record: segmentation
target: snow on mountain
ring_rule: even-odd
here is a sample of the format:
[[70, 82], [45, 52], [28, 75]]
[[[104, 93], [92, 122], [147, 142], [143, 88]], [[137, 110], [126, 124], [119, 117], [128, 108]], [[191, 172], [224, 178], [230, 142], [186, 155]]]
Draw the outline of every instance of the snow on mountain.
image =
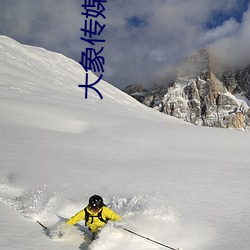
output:
[[[91, 244], [84, 234], [84, 223], [80, 223], [81, 227], [72, 227], [62, 239], [49, 239], [36, 222], [37, 218], [51, 228], [59, 221], [58, 215], [67, 218], [79, 211], [87, 204], [89, 196], [96, 193], [102, 195], [107, 205], [121, 215], [123, 219], [122, 226], [170, 246], [190, 250], [235, 249], [248, 250], [250, 245], [249, 234], [250, 203], [249, 132], [206, 128], [191, 125], [148, 108], [106, 82], [102, 81], [96, 85], [103, 96], [102, 101], [95, 91], [89, 90], [88, 99], [85, 99], [85, 90], [77, 86], [85, 82], [85, 72], [79, 64], [61, 55], [39, 48], [22, 45], [8, 37], [0, 36], [0, 210], [2, 214], [0, 244], [1, 249], [70, 249], [111, 250], [162, 249], [162, 247], [109, 225], [101, 233], [99, 238]], [[90, 72], [90, 81], [96, 81], [97, 77]]]
[[187, 58], [178, 68], [176, 78], [171, 85], [165, 84], [158, 86], [157, 85], [148, 91], [141, 88], [137, 85], [131, 85], [123, 90], [139, 101], [147, 106], [152, 107], [165, 114], [173, 116], [191, 123], [197, 125], [213, 127], [241, 129], [248, 130], [250, 127], [250, 109], [248, 105], [249, 87], [249, 68], [242, 70], [232, 70], [226, 73], [219, 72], [218, 68], [216, 68], [211, 55], [208, 50], [204, 49]]

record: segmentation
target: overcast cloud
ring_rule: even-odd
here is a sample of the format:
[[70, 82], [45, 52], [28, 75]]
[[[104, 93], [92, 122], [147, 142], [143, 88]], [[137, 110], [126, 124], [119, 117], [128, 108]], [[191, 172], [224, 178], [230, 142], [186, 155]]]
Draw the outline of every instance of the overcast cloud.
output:
[[[168, 72], [182, 60], [196, 51], [205, 47], [211, 47], [218, 60], [224, 63], [250, 63], [250, 52], [250, 11], [247, 7], [249, 0], [118, 0], [107, 0], [105, 14], [106, 20], [100, 19], [100, 23], [107, 24], [100, 38], [107, 40], [101, 45], [105, 48], [101, 55], [105, 58], [104, 73], [104, 78], [115, 86], [122, 88], [131, 83], [141, 83], [148, 87], [158, 80], [165, 78]], [[29, 0], [0, 0], [0, 33], [11, 37], [21, 42], [39, 46], [62, 53], [78, 61], [80, 60], [81, 53], [90, 45], [79, 38], [83, 35], [79, 28], [83, 28], [84, 18], [81, 14], [82, 8], [80, 7], [84, 0], [43, 0], [39, 1]], [[99, 48], [98, 44], [95, 48]]]

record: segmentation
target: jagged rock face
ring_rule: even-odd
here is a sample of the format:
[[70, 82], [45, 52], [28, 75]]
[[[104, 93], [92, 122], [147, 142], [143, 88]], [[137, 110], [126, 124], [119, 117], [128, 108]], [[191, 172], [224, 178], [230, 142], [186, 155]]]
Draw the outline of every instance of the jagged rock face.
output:
[[205, 80], [200, 78], [187, 79], [183, 78], [176, 81], [173, 87], [171, 87], [162, 100], [161, 107], [162, 111], [167, 114], [184, 120], [194, 124], [215, 127], [238, 128], [247, 128], [249, 125], [247, 117], [248, 117], [248, 107], [245, 102], [239, 103], [223, 86], [219, 81], [215, 81], [211, 76]]
[[[193, 56], [187, 59], [184, 63], [178, 70], [177, 78], [171, 87], [154, 88], [147, 92], [141, 93], [140, 101], [146, 105], [154, 108], [166, 114], [179, 118], [197, 125], [216, 127], [243, 129], [248, 129], [250, 126], [250, 110], [248, 106], [245, 102], [234, 97], [232, 94], [241, 91], [243, 87], [248, 86], [249, 82], [249, 71], [234, 73], [234, 76], [244, 76], [244, 78], [236, 77], [233, 78], [229, 73], [222, 75], [221, 73], [220, 77], [228, 80], [225, 84], [214, 74], [209, 65], [209, 54], [206, 50], [202, 50]], [[235, 84], [236, 80], [241, 84]]]
[[250, 66], [249, 66], [244, 69], [230, 70], [232, 71], [225, 72], [221, 74], [218, 74], [218, 79], [224, 83], [230, 93], [236, 94], [237, 93], [242, 93], [249, 101], [250, 99]]
[[132, 84], [126, 87], [125, 88], [123, 91], [128, 94], [130, 95], [136, 93], [142, 93], [146, 91], [148, 91], [142, 86], [144, 85], [138, 84]]
[[142, 102], [143, 102], [145, 98], [144, 95], [145, 95], [147, 91], [143, 86], [144, 85], [138, 84], [132, 84], [130, 85], [129, 85], [123, 89], [124, 92], [134, 97], [137, 101]]
[[249, 108], [245, 102], [236, 99], [226, 88], [233, 85], [226, 85], [220, 81], [218, 79], [214, 74], [209, 65], [209, 53], [205, 50], [201, 50], [200, 52], [189, 58], [179, 70], [179, 74], [173, 86], [171, 87], [163, 98], [161, 110], [162, 109], [164, 113], [177, 117], [194, 124], [215, 127], [238, 128], [236, 129], [249, 128]]

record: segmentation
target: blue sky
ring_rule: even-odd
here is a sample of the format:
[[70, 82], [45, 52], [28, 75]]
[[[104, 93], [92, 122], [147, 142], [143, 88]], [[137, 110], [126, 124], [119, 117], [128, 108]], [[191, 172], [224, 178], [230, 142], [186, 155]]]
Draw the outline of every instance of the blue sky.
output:
[[[226, 64], [245, 64], [250, 63], [249, 57], [250, 45], [250, 19], [249, 0], [142, 0], [107, 0], [105, 14], [106, 18], [103, 22], [106, 26], [101, 37], [106, 42], [102, 44], [104, 48], [102, 55], [105, 59], [103, 78], [121, 89], [132, 83], [141, 83], [148, 87], [157, 82], [167, 80], [171, 72], [181, 61], [201, 48], [210, 48], [217, 61]], [[0, 34], [9, 36], [20, 42], [43, 47], [66, 55], [79, 62], [81, 53], [90, 45], [79, 39], [82, 35], [80, 30], [83, 26], [85, 18], [81, 15], [83, 0], [45, 0], [41, 1], [25, 0], [0, 0]], [[97, 44], [96, 49], [100, 50]]]
[[237, 4], [236, 8], [234, 8], [228, 13], [224, 13], [223, 10], [218, 10], [214, 11], [211, 15], [211, 17], [208, 21], [206, 25], [206, 28], [209, 29], [215, 28], [218, 26], [222, 26], [225, 21], [233, 17], [237, 22], [241, 23], [242, 21], [243, 16], [244, 12], [246, 12], [248, 8], [249, 0], [239, 0]]

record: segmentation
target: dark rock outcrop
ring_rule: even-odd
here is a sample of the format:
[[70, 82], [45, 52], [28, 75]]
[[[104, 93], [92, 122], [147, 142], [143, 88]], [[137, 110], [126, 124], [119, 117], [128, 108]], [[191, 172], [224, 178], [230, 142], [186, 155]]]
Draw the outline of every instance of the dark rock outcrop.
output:
[[182, 119], [193, 124], [213, 127], [217, 127], [241, 129], [248, 129], [250, 126], [250, 109], [245, 101], [235, 97], [233, 94], [240, 94], [246, 98], [250, 96], [250, 92], [249, 88], [250, 82], [250, 67], [243, 70], [238, 70], [216, 74], [211, 68], [209, 54], [207, 50], [203, 49], [194, 55], [188, 58], [177, 70], [177, 76], [171, 87], [167, 86], [155, 87], [148, 91], [144, 90], [142, 86], [135, 88], [135, 92], [128, 93], [144, 104], [166, 114]]

